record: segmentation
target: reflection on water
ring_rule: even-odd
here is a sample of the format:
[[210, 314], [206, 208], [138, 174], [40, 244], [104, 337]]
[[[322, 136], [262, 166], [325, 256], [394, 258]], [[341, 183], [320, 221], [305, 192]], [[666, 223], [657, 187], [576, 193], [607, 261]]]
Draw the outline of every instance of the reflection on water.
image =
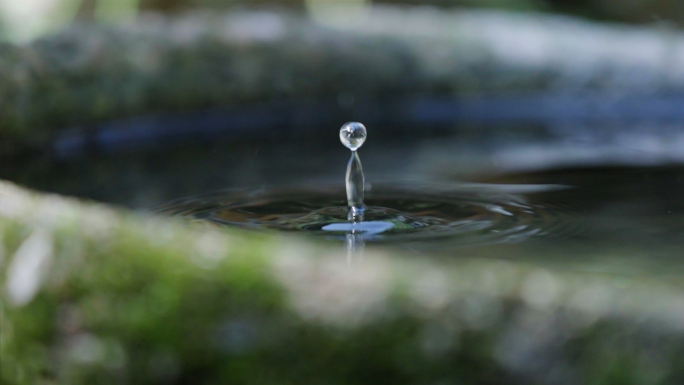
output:
[[364, 232], [357, 232], [354, 228], [346, 234], [346, 239], [345, 248], [347, 252], [347, 262], [350, 266], [359, 264], [363, 261], [363, 257], [365, 246]]

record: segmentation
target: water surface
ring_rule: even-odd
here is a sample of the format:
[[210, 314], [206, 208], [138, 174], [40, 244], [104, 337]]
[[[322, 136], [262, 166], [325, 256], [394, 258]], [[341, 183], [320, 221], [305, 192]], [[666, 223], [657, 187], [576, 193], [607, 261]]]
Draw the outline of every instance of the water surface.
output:
[[[375, 124], [372, 139], [360, 150], [367, 183], [366, 196], [369, 206], [383, 208], [369, 211], [366, 222], [377, 222], [365, 238], [369, 247], [397, 248], [421, 256], [494, 258], [619, 274], [655, 274], [664, 277], [683, 273], [684, 227], [684, 141], [679, 126], [672, 124], [651, 126], [644, 124], [515, 123], [505, 124], [462, 124], [409, 127]], [[68, 159], [56, 153], [4, 162], [0, 176], [35, 188], [120, 205], [148, 212], [161, 210], [227, 226], [307, 234], [322, 241], [344, 245], [346, 214], [344, 171], [350, 152], [340, 146], [337, 134], [339, 123], [328, 130], [319, 127], [304, 134], [282, 127], [244, 136], [201, 137], [146, 148], [124, 146], [113, 152], [95, 148]], [[392, 223], [392, 228], [382, 228], [378, 223]]]

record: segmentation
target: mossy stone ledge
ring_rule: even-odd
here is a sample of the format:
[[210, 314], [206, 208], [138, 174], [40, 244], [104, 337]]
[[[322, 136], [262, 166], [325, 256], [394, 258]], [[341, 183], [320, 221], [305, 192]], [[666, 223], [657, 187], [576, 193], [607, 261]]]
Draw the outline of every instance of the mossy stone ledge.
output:
[[294, 238], [221, 229], [205, 224], [138, 214], [55, 196], [33, 193], [6, 182], [0, 184], [1, 319], [0, 350], [2, 384], [257, 384], [498, 383], [671, 384], [684, 379], [684, 287], [638, 276], [628, 279], [597, 273], [561, 271], [521, 263], [492, 260], [409, 258], [385, 249], [368, 249], [362, 266], [348, 267], [342, 249]]

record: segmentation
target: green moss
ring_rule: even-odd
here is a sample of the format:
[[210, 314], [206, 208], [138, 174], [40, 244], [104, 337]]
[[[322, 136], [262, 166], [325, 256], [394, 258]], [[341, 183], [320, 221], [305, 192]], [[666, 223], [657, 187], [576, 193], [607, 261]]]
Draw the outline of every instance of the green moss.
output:
[[[666, 384], [683, 377], [684, 333], [675, 321], [679, 315], [676, 304], [684, 302], [683, 288], [641, 280], [617, 289], [605, 275], [559, 272], [509, 262], [413, 260], [368, 250], [363, 267], [350, 269], [339, 252], [328, 247], [267, 234], [244, 233], [176, 219], [143, 216], [50, 196], [36, 195], [5, 183], [0, 186], [0, 231], [3, 260], [0, 279], [0, 363], [2, 384], [304, 384], [518, 383], [521, 378], [547, 384], [565, 378], [592, 384]], [[17, 267], [29, 254], [27, 244], [33, 244], [33, 255], [47, 255], [46, 269], [39, 275], [24, 264], [25, 283], [39, 276], [38, 290], [23, 298], [12, 277], [22, 272]], [[549, 299], [530, 297], [529, 281], [552, 279], [563, 291]], [[587, 290], [592, 287], [613, 301], [587, 307], [576, 298], [593, 298]]]

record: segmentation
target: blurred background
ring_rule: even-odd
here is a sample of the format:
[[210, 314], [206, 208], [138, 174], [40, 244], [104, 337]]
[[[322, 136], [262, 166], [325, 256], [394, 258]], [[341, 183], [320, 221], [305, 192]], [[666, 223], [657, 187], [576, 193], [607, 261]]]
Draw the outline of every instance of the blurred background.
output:
[[285, 185], [341, 183], [346, 155], [334, 132], [344, 121], [359, 120], [369, 126], [370, 138], [362, 153], [369, 181], [424, 182], [531, 180], [549, 183], [589, 182], [591, 170], [637, 167], [678, 169], [684, 158], [684, 33], [679, 28], [684, 21], [684, 6], [678, 1], [547, 0], [433, 1], [313, 0], [251, 1], [209, 0], [5, 0], [0, 3], [0, 80], [2, 96], [0, 130], [0, 176], [32, 187], [151, 211], [172, 199], [228, 188], [256, 188]]
[[684, 6], [677, 0], [607, 0], [373, 1], [369, 0], [243, 1], [217, 0], [3, 0], [0, 4], [0, 83], [1, 87], [0, 156], [4, 159], [0, 176], [42, 189], [150, 210], [171, 199], [218, 189], [340, 180], [346, 156], [333, 133], [344, 121], [359, 120], [369, 126], [370, 136], [363, 159], [372, 180], [489, 180], [495, 175], [569, 168], [678, 165], [684, 158], [684, 34], [679, 28], [684, 21]]
[[25, 41], [56, 30], [80, 19], [113, 22], [134, 18], [141, 12], [161, 12], [170, 14], [199, 9], [214, 10], [225, 10], [237, 6], [257, 8], [286, 8], [315, 15], [324, 7], [337, 6], [362, 8], [374, 5], [387, 4], [407, 6], [431, 6], [447, 9], [454, 7], [495, 9], [533, 12], [560, 13], [609, 22], [617, 22], [635, 24], [663, 24], [667, 26], [681, 26], [684, 21], [684, 8], [678, 0], [630, 0], [626, 1], [606, 0], [433, 0], [426, 1], [408, 0], [401, 1], [355, 0], [212, 0], [38, 0], [16, 1], [5, 0], [1, 3], [2, 27], [2, 39], [8, 41]]

